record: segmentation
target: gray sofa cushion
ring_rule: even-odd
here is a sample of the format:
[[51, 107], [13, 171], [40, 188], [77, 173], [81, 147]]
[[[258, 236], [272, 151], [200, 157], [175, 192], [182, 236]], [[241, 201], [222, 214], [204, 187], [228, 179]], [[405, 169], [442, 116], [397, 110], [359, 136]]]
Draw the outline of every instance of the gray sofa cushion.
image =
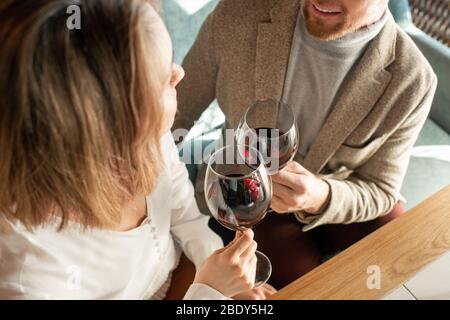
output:
[[413, 150], [408, 169], [401, 192], [408, 202], [404, 206], [408, 209], [413, 207], [450, 183], [450, 135], [433, 121], [428, 119]]

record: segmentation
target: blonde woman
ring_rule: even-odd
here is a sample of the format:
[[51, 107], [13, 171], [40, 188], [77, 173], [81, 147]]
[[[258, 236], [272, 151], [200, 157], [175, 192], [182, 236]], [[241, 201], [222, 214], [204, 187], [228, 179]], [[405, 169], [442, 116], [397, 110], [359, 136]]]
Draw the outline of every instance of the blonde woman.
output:
[[[176, 86], [184, 76], [184, 71], [172, 61], [172, 48], [169, 36], [159, 16], [148, 1], [140, 0], [119, 1], [113, 0], [77, 1], [81, 8], [81, 30], [66, 29], [67, 8], [74, 1], [64, 0], [1, 0], [0, 9], [0, 120], [0, 299], [161, 299], [177, 284], [171, 282], [171, 273], [176, 269], [183, 252], [197, 267], [195, 278], [184, 299], [226, 299], [237, 295], [254, 297], [255, 245], [251, 231], [239, 236], [226, 248], [222, 248], [222, 242], [207, 226], [207, 218], [199, 213], [185, 167], [178, 159], [176, 148], [169, 132], [176, 112]], [[274, 290], [265, 286], [255, 294], [262, 298]]]

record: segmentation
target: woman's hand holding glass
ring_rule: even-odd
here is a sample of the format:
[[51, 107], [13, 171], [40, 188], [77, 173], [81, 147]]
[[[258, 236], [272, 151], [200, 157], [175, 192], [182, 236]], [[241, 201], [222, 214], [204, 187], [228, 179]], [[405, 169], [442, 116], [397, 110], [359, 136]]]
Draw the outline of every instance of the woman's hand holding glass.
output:
[[253, 231], [249, 229], [243, 232], [237, 232], [234, 240], [225, 247], [214, 252], [210, 257], [205, 260], [199, 268], [195, 277], [194, 283], [201, 283], [209, 286], [220, 292], [227, 297], [232, 297], [241, 293], [253, 289], [255, 282], [255, 276], [257, 259], [255, 253], [257, 245], [253, 238]]

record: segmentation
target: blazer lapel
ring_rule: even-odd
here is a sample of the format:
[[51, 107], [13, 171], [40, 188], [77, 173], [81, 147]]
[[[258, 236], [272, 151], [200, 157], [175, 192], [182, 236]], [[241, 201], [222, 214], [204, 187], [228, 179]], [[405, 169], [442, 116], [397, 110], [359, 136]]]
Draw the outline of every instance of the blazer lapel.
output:
[[270, 21], [261, 22], [258, 26], [258, 32], [256, 48], [255, 83], [255, 100], [259, 100], [271, 98], [281, 100], [286, 72], [288, 64], [293, 35], [295, 28], [300, 5], [300, 0], [285, 0], [276, 2], [270, 13]]
[[379, 36], [375, 38], [356, 67], [351, 77], [346, 83], [341, 91], [341, 95], [335, 107], [320, 131], [318, 136], [310, 148], [304, 160], [304, 167], [316, 174], [320, 172], [334, 153], [357, 126], [367, 115], [376, 103], [385, 90], [391, 79], [391, 74], [385, 68], [395, 60], [395, 50], [396, 27], [395, 22], [391, 16]]

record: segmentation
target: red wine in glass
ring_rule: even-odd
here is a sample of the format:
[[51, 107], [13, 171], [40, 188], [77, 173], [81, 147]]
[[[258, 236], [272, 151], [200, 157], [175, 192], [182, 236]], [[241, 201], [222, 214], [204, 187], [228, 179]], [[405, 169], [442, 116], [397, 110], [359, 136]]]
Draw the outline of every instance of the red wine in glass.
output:
[[217, 220], [224, 226], [232, 230], [245, 230], [252, 227], [263, 219], [270, 207], [271, 197], [268, 193], [268, 190], [261, 186], [261, 182], [256, 179], [239, 174], [228, 174], [225, 179], [220, 178], [210, 187], [207, 196], [210, 201], [215, 201], [219, 204], [217, 207]]
[[290, 132], [286, 132], [286, 133], [274, 128], [254, 128], [255, 132], [257, 136], [256, 141], [256, 149], [262, 153], [267, 159], [265, 164], [268, 168], [272, 167], [273, 161], [277, 162], [279, 171], [283, 168], [292, 160], [296, 153], [298, 148], [298, 144], [295, 135], [290, 134]]

